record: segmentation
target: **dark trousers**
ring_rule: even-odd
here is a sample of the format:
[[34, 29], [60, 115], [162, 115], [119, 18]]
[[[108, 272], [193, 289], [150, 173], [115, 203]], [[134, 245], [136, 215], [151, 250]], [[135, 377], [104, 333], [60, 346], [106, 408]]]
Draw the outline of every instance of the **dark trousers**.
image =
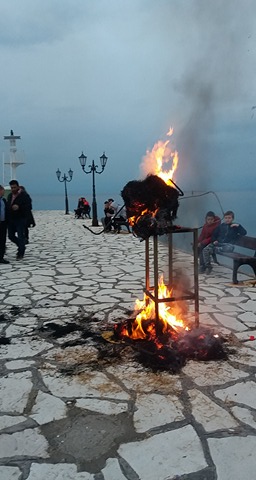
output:
[[2, 260], [4, 256], [5, 252], [6, 241], [7, 227], [7, 223], [4, 221], [0, 221], [0, 260]]
[[27, 222], [24, 230], [24, 231], [26, 242], [28, 242], [29, 238], [29, 229], [27, 225]]
[[8, 236], [9, 240], [16, 244], [18, 248], [18, 250], [17, 254], [23, 256], [25, 252], [26, 237], [25, 236], [26, 219], [25, 218], [21, 218], [21, 219], [10, 220], [8, 224]]
[[112, 225], [112, 218], [107, 216], [106, 216], [104, 218], [104, 230], [107, 231], [111, 231]]

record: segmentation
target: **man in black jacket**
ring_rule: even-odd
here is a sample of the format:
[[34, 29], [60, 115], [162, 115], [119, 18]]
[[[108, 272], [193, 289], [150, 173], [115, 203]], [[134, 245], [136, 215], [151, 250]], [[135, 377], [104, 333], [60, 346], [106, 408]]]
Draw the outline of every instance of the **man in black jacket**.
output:
[[20, 190], [19, 183], [15, 180], [11, 180], [9, 183], [12, 192], [8, 195], [7, 202], [7, 210], [8, 232], [8, 236], [10, 240], [17, 245], [18, 249], [16, 257], [18, 261], [23, 258], [25, 253], [25, 243], [26, 245], [25, 229], [30, 209], [29, 199], [27, 194]]
[[35, 221], [32, 210], [32, 200], [30, 196], [26, 190], [24, 186], [20, 186], [20, 190], [24, 192], [28, 197], [28, 204], [29, 208], [26, 225], [24, 234], [25, 232], [26, 244], [30, 243], [29, 242], [29, 227], [35, 227], [36, 224]]
[[6, 246], [7, 223], [6, 218], [6, 200], [4, 197], [4, 188], [1, 184], [0, 186], [0, 264], [10, 264], [8, 263], [10, 262], [5, 259], [4, 258]]

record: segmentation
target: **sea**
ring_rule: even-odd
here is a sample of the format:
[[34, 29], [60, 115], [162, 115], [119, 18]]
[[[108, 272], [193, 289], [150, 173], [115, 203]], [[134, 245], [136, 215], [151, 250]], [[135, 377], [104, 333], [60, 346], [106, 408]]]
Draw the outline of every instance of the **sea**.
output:
[[[203, 223], [206, 212], [210, 210], [214, 211], [214, 213], [222, 218], [223, 214], [226, 210], [232, 210], [235, 214], [235, 220], [243, 225], [247, 229], [248, 235], [256, 236], [256, 215], [255, 211], [256, 199], [256, 190], [250, 191], [208, 192], [185, 192], [183, 197], [179, 197], [179, 207], [176, 223], [190, 228], [199, 228]], [[33, 210], [63, 210], [65, 213], [65, 199], [64, 195], [37, 195], [32, 195], [33, 205]], [[110, 193], [97, 195], [97, 210], [99, 219], [103, 215], [104, 205], [104, 201], [111, 197], [119, 204], [122, 205], [123, 201], [119, 193]], [[76, 195], [68, 195], [69, 211], [71, 215], [77, 206], [78, 198]], [[91, 203], [92, 199], [87, 197], [88, 201]]]
[[[65, 214], [65, 195], [34, 195], [30, 194], [32, 198], [33, 206], [33, 211], [40, 210], [63, 210]], [[96, 199], [98, 219], [102, 218], [104, 211], [104, 202], [110, 198], [111, 198], [121, 206], [123, 205], [123, 201], [120, 194], [107, 193], [109, 194], [99, 194]], [[77, 207], [79, 197], [75, 195], [68, 195], [68, 200], [69, 214], [74, 214], [74, 211]], [[92, 199], [90, 196], [86, 196], [86, 198], [92, 206]]]
[[[174, 224], [189, 228], [198, 228], [202, 227], [206, 212], [211, 210], [222, 219], [224, 211], [231, 210], [235, 213], [235, 221], [243, 225], [249, 236], [256, 236], [256, 215], [255, 211], [256, 199], [256, 191], [248, 190], [236, 191], [228, 191], [216, 192], [212, 191], [202, 192], [198, 192], [194, 191], [186, 192], [179, 199], [179, 206], [176, 219]], [[33, 202], [33, 210], [62, 210], [65, 214], [65, 199], [64, 195], [31, 195]], [[99, 221], [103, 217], [104, 201], [111, 197], [121, 206], [124, 204], [120, 194], [111, 192], [107, 194], [101, 194], [97, 195], [97, 212]], [[191, 251], [191, 238], [185, 234], [181, 234], [174, 236], [174, 245], [186, 251]], [[78, 202], [78, 197], [74, 195], [68, 195], [69, 214], [73, 215]], [[87, 196], [88, 203], [92, 203], [92, 199]]]

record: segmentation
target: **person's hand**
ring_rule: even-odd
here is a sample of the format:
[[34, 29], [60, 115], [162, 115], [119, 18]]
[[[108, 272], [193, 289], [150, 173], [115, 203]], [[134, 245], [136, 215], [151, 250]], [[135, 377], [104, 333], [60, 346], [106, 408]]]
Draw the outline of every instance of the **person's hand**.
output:
[[214, 241], [213, 244], [214, 245], [218, 245], [218, 241]]
[[234, 223], [229, 226], [233, 227], [239, 227], [239, 224], [235, 223]]
[[17, 211], [19, 208], [19, 206], [15, 204], [13, 205], [12, 206], [12, 210]]

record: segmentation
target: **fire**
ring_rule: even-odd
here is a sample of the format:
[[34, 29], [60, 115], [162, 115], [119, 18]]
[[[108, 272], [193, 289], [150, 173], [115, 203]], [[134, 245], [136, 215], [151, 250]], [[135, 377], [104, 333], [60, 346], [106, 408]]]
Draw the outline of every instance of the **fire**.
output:
[[[153, 212], [147, 209], [142, 210], [140, 205], [136, 205], [137, 209], [138, 207], [138, 212], [140, 212], [137, 216], [133, 216], [128, 218], [128, 221], [131, 226], [133, 226], [140, 218], [149, 213], [153, 216], [156, 214], [157, 210], [156, 210]], [[140, 211], [141, 210], [141, 212]]]
[[[175, 150], [173, 151], [170, 145], [170, 138], [164, 142], [160, 140], [156, 142], [151, 151], [147, 150], [146, 154], [143, 158], [143, 161], [141, 165], [141, 169], [144, 175], [153, 174], [158, 176], [164, 180], [167, 185], [172, 185], [172, 180], [175, 172], [177, 168], [179, 159], [178, 152]], [[173, 136], [173, 129], [172, 127], [168, 130], [167, 136]], [[168, 168], [168, 164], [171, 167], [167, 170], [164, 166]]]
[[[156, 342], [157, 340], [157, 329], [155, 319], [155, 302], [149, 298], [144, 293], [144, 299], [141, 301], [137, 299], [135, 305], [135, 313], [138, 312], [136, 317], [131, 326], [131, 331], [125, 326], [123, 327], [122, 336], [127, 336], [133, 340], [150, 338]], [[164, 302], [159, 302], [159, 322], [161, 326], [161, 334], [168, 333], [169, 330], [176, 332], [183, 330], [188, 330], [188, 327], [186, 327], [183, 320], [178, 317], [180, 313], [176, 307], [177, 311], [175, 315], [173, 304], [170, 308], [170, 303]], [[163, 276], [161, 275], [158, 286], [158, 299], [166, 299], [172, 297], [172, 290], [168, 289], [163, 280]], [[159, 343], [159, 348], [163, 345]]]

